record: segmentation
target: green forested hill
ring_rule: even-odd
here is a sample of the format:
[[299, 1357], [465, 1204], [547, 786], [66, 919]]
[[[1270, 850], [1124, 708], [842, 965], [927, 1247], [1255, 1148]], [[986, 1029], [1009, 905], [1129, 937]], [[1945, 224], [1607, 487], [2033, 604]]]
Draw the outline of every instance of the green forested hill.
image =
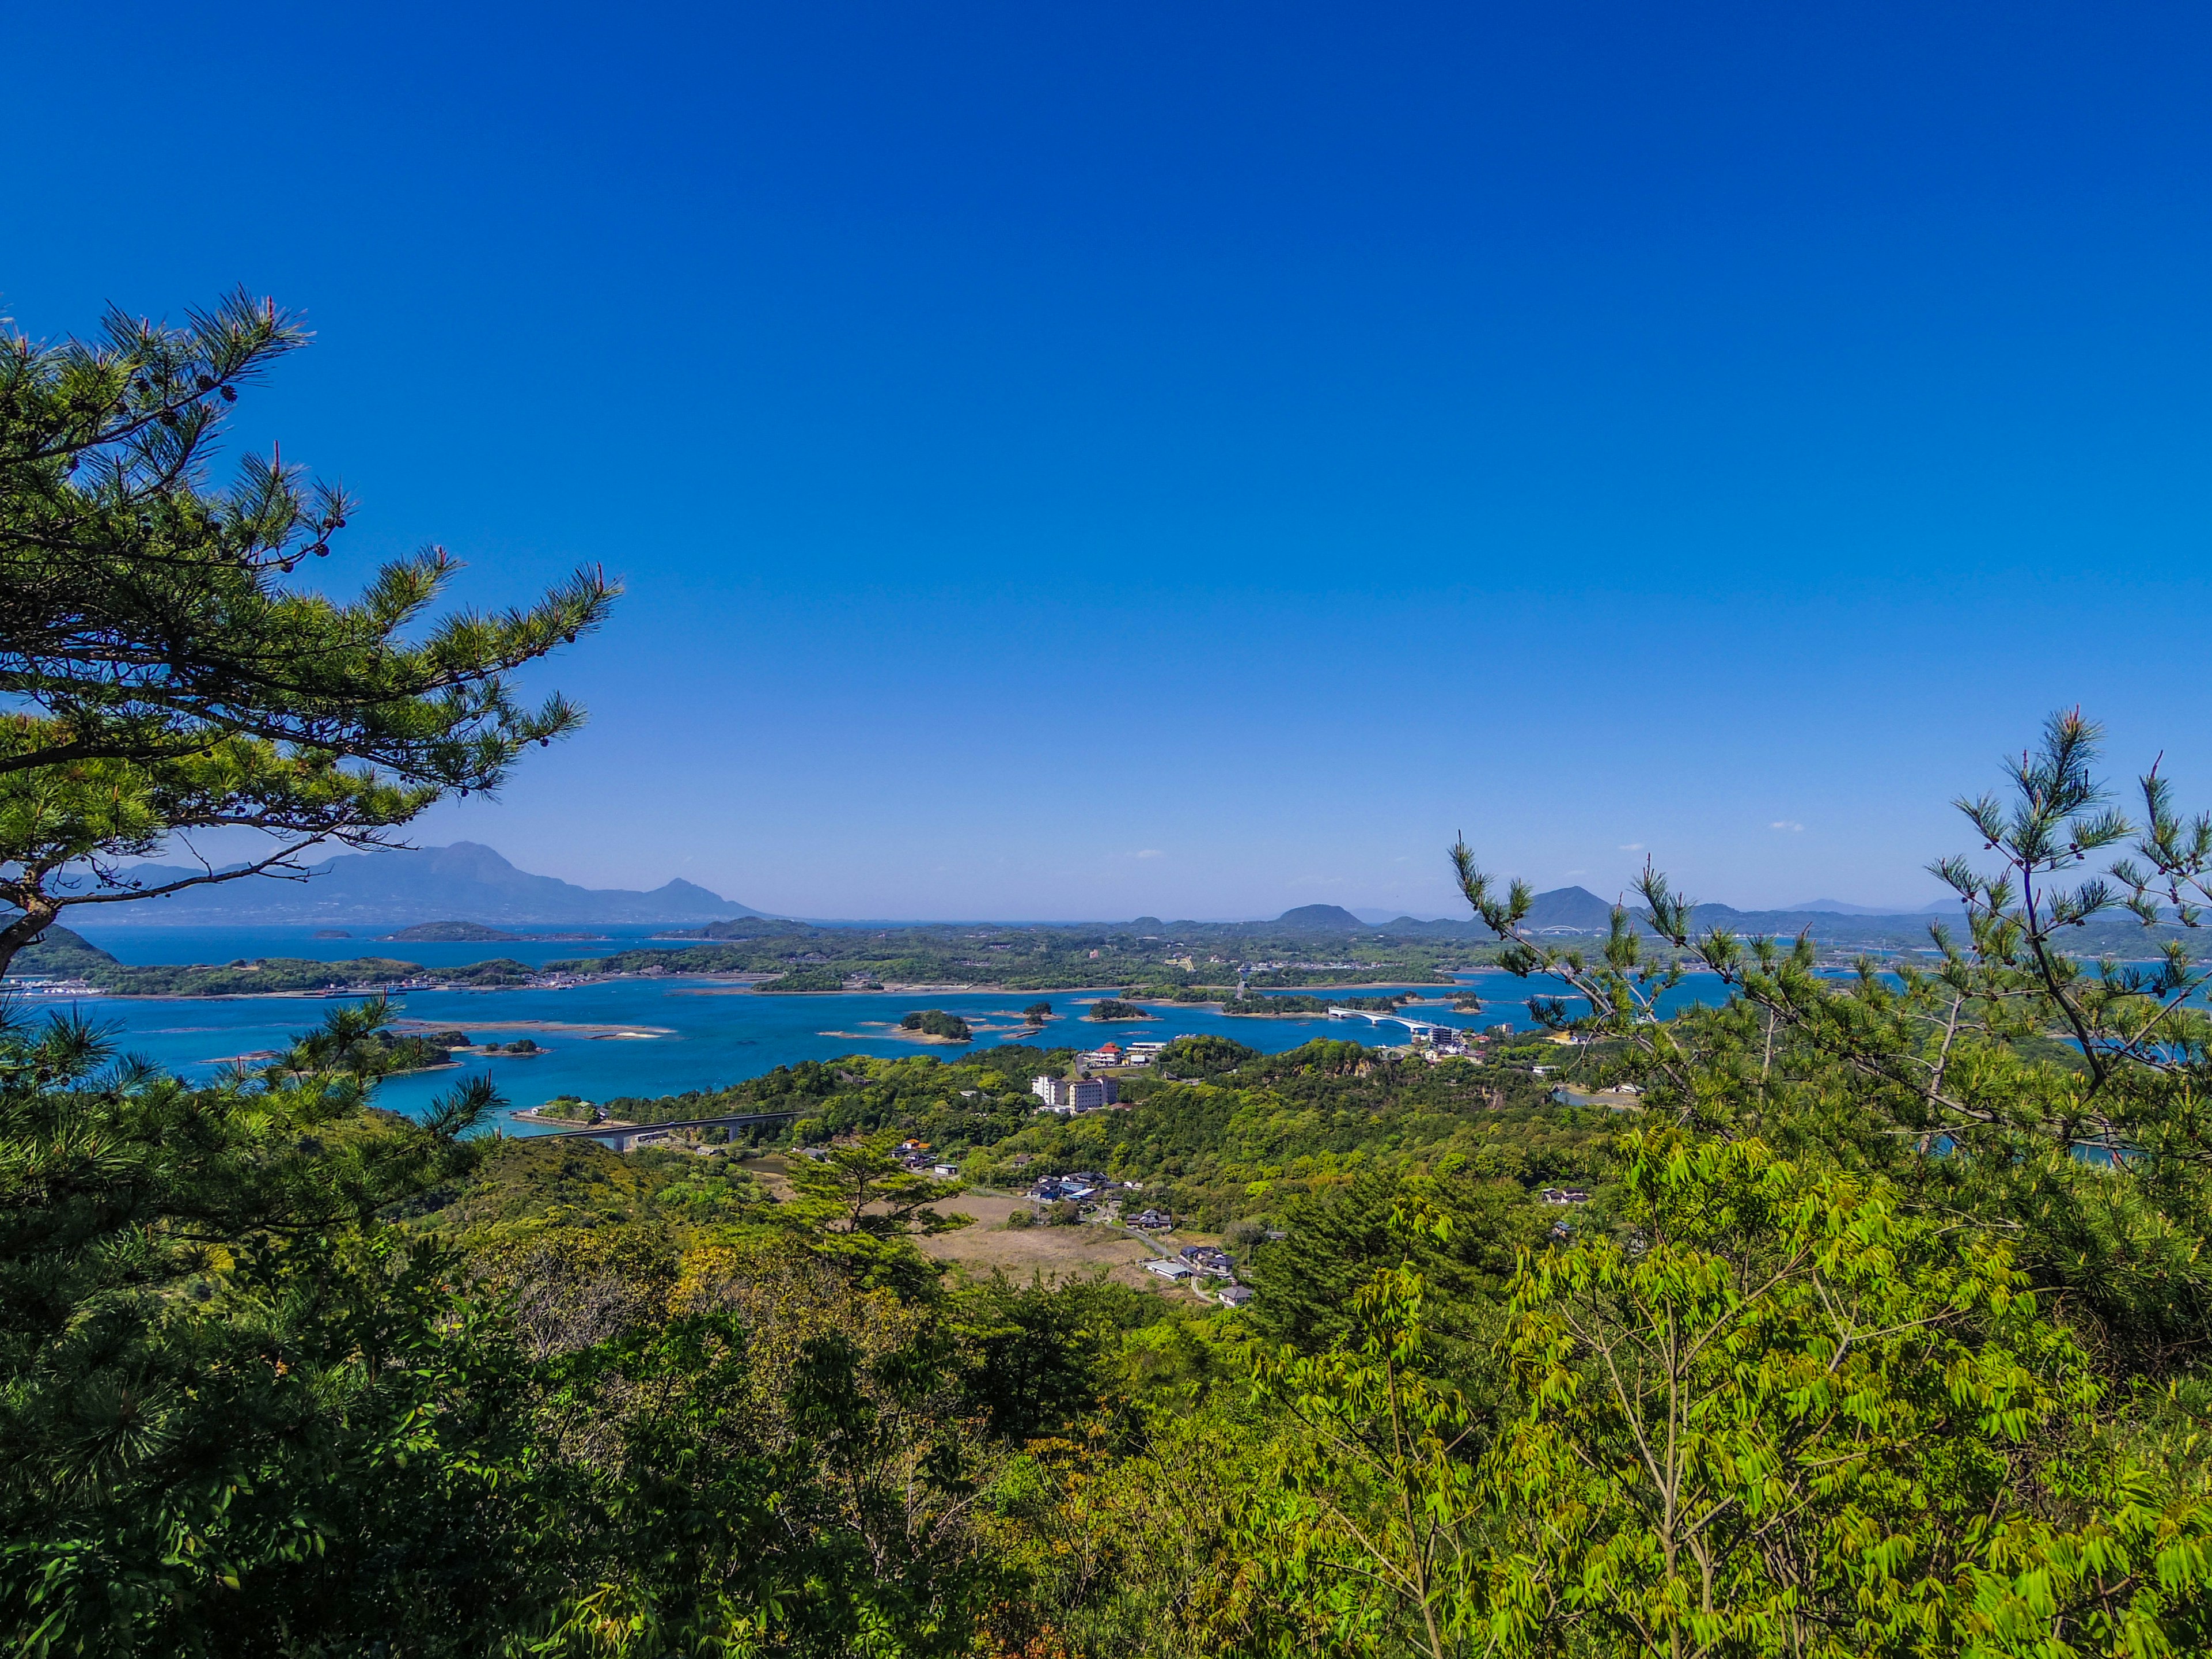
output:
[[57, 926], [49, 927], [34, 942], [20, 950], [10, 965], [10, 973], [27, 976], [82, 977], [88, 979], [120, 966], [116, 958], [67, 928]]
[[[1273, 1659], [1305, 1652], [1386, 1659], [2173, 1659], [2212, 1651], [2211, 1019], [2186, 960], [2108, 978], [2063, 954], [2067, 909], [2028, 911], [2014, 884], [1953, 872], [1981, 901], [1966, 945], [1938, 972], [1833, 976], [1814, 947], [1688, 943], [1692, 918], [1654, 877], [1644, 893], [1673, 953], [1693, 949], [1730, 1000], [1659, 1014], [1675, 973], [1626, 934], [1602, 956], [1565, 954], [1461, 852], [1457, 873], [1524, 975], [1577, 994], [1572, 1028], [1434, 1064], [1325, 1040], [1268, 1056], [1216, 1036], [1170, 1043], [1113, 1109], [1043, 1115], [1026, 1085], [1073, 1056], [1032, 1048], [803, 1063], [712, 1095], [607, 1103], [633, 1120], [776, 1109], [790, 1124], [620, 1155], [586, 1142], [477, 1136], [500, 1103], [487, 1077], [463, 1081], [417, 1121], [375, 1108], [378, 1079], [420, 1055], [385, 1032], [382, 1006], [338, 1009], [276, 1062], [198, 1085], [118, 1062], [97, 1031], [63, 1018], [0, 1029], [0, 1617], [32, 1659], [156, 1654], [546, 1659]], [[2083, 818], [2079, 722], [2057, 721], [1991, 845], [2039, 876], [2118, 830]], [[1173, 1244], [1049, 1187], [1030, 1205], [1008, 1190], [1079, 1170], [1174, 1218]], [[2138, 850], [2212, 898], [2179, 819]]]

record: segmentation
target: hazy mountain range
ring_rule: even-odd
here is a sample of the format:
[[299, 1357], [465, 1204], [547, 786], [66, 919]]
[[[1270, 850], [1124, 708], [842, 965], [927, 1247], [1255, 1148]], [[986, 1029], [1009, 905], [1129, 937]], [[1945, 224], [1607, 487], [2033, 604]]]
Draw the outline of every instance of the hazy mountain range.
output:
[[[453, 920], [482, 923], [599, 925], [702, 921], [757, 916], [762, 914], [682, 878], [648, 891], [590, 889], [520, 870], [491, 848], [466, 841], [443, 847], [340, 854], [315, 866], [307, 881], [258, 877], [198, 887], [140, 903], [97, 907], [101, 923], [398, 925]], [[123, 870], [122, 878], [149, 887], [199, 872], [186, 867], [146, 864]]]
[[[1698, 905], [1692, 913], [1693, 933], [1721, 927], [1741, 937], [1762, 935], [1790, 938], [1804, 933], [1823, 947], [1897, 953], [1929, 948], [1931, 926], [1946, 923], [1961, 945], [1968, 935], [1963, 906], [1958, 900], [1893, 915], [1832, 901], [1819, 901], [1790, 910], [1744, 911], [1719, 903]], [[1376, 923], [1334, 905], [1309, 905], [1286, 912], [1273, 924], [1247, 924], [1281, 932], [1321, 934], [1355, 933], [1490, 944], [1495, 940], [1486, 927], [1474, 920], [1420, 920], [1401, 915]], [[2149, 929], [2123, 909], [2097, 917], [2064, 941], [2069, 950], [2085, 955], [2145, 960], [2172, 940], [2182, 940], [2197, 955], [2212, 952], [2212, 929], [2185, 930], [2169, 919]], [[1532, 933], [1559, 937], [1602, 935], [1609, 930], [1611, 902], [1577, 885], [1536, 895], [1524, 926]]]
[[[1839, 943], [1875, 943], [1909, 936], [1923, 944], [1929, 922], [1943, 916], [1964, 920], [1957, 901], [1916, 911], [1892, 913], [1830, 901], [1817, 901], [1786, 910], [1744, 911], [1720, 903], [1698, 905], [1692, 914], [1699, 929], [1722, 926], [1739, 933], [1789, 934], [1808, 931], [1818, 939]], [[1384, 913], [1369, 911], [1364, 916], [1333, 904], [1302, 906], [1285, 913], [1273, 925], [1282, 929], [1322, 933], [1352, 932], [1487, 941], [1493, 937], [1485, 925], [1475, 920], [1425, 920], [1402, 915], [1375, 921]], [[1524, 926], [1533, 933], [1602, 933], [1609, 929], [1612, 902], [1577, 885], [1536, 894]]]
[[[259, 877], [187, 890], [166, 898], [99, 908], [100, 923], [225, 925], [286, 924], [401, 927], [424, 923], [527, 926], [670, 925], [711, 939], [720, 931], [714, 926], [763, 918], [764, 913], [679, 878], [649, 891], [592, 889], [520, 870], [491, 848], [464, 841], [444, 847], [335, 855], [315, 866], [306, 881]], [[1723, 904], [1701, 904], [1693, 914], [1698, 927], [1725, 927], [1741, 934], [1810, 934], [1826, 945], [1905, 947], [1925, 945], [1931, 921], [1961, 920], [1956, 902], [1896, 914], [1824, 898], [1781, 910], [1744, 911]], [[1164, 923], [1149, 916], [1127, 925], [1146, 932], [1204, 927], [1318, 935], [1360, 933], [1490, 943], [1488, 928], [1471, 919], [1428, 919], [1314, 903], [1292, 908], [1273, 920], [1237, 924]], [[1607, 929], [1612, 902], [1578, 885], [1537, 894], [1526, 925], [1534, 933], [1601, 934]], [[2086, 950], [2129, 948], [2142, 938], [2130, 922], [2100, 921], [2093, 933], [2113, 932], [2112, 939], [2082, 938]], [[122, 872], [124, 878], [152, 886], [195, 872], [185, 867], [147, 863]]]

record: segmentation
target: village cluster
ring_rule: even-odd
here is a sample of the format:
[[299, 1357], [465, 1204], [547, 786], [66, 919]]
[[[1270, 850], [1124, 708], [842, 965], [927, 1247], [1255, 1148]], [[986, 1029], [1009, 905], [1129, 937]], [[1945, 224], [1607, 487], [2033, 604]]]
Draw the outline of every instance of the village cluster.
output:
[[[1133, 1216], [1117, 1217], [1117, 1210], [1103, 1207], [1116, 1203], [1115, 1194], [1140, 1189], [1140, 1182], [1117, 1182], [1100, 1171], [1079, 1170], [1062, 1175], [1040, 1176], [1027, 1191], [1026, 1196], [1041, 1204], [1072, 1203], [1085, 1212], [1085, 1218], [1116, 1219], [1131, 1230], [1145, 1233], [1165, 1232], [1175, 1225], [1171, 1213], [1148, 1206]], [[1236, 1281], [1233, 1260], [1227, 1252], [1213, 1245], [1194, 1244], [1183, 1247], [1177, 1255], [1160, 1257], [1144, 1263], [1146, 1270], [1173, 1283], [1194, 1285], [1197, 1280], [1218, 1281], [1214, 1299], [1230, 1307], [1241, 1306], [1253, 1298], [1254, 1291]]]

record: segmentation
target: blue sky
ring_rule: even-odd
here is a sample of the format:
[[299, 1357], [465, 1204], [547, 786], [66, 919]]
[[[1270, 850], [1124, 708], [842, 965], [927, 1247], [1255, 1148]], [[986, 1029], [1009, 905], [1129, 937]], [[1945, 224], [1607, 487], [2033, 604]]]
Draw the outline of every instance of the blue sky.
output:
[[439, 809], [417, 839], [488, 841], [527, 867], [605, 886], [687, 877], [759, 907], [823, 916], [1240, 916], [1315, 901], [1447, 912], [1443, 847], [1461, 830], [1498, 869], [1613, 893], [1649, 851], [1698, 896], [1738, 903], [1926, 901], [1925, 860], [1966, 844], [1947, 805], [2063, 702], [2106, 720], [2121, 777], [2161, 751], [2186, 783], [2212, 780], [2202, 649], [2212, 392], [2212, 17], [2184, 6], [1194, 6], [17, 7], [0, 230], [0, 301], [34, 335], [86, 330], [105, 302], [173, 314], [240, 282], [307, 312], [319, 343], [239, 407], [238, 445], [282, 442], [362, 497], [328, 582], [434, 539], [471, 561], [465, 598], [498, 603], [588, 559], [629, 584], [617, 622], [550, 672], [593, 710], [586, 734], [530, 762], [501, 799]]

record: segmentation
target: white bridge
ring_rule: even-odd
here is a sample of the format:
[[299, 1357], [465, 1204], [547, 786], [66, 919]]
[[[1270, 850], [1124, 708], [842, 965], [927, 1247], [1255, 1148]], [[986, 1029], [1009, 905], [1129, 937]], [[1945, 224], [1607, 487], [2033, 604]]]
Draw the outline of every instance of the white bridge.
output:
[[1437, 1030], [1457, 1030], [1435, 1022], [1419, 1019], [1399, 1013], [1333, 1006], [1327, 1011], [1328, 1018], [1334, 1019], [1364, 1019], [1373, 1024], [1396, 1023], [1406, 1026], [1415, 1039], [1431, 1039]]

